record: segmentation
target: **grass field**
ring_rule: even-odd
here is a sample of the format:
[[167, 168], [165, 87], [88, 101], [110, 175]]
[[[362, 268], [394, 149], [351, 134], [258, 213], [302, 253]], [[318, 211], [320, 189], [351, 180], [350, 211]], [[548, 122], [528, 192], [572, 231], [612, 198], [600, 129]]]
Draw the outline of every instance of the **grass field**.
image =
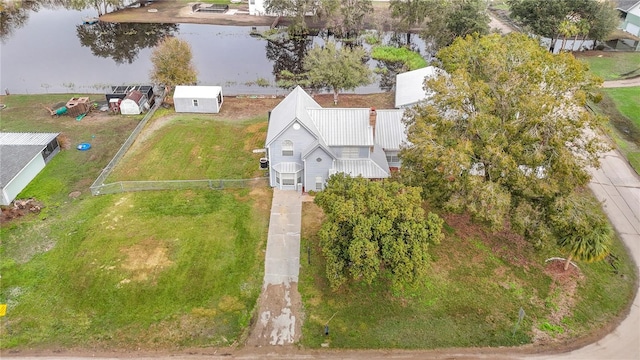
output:
[[[251, 119], [246, 122], [236, 123], [215, 120], [212, 115], [173, 115], [167, 120], [160, 119], [155, 121], [166, 121], [167, 124], [157, 129], [138, 147], [121, 162], [108, 180], [126, 181], [131, 180], [188, 180], [211, 179], [240, 179], [264, 176], [264, 171], [259, 171], [259, 158], [265, 154], [252, 154], [253, 149], [263, 148], [267, 125], [264, 117]], [[153, 128], [153, 123], [147, 126]], [[161, 162], [163, 167], [157, 166]]]
[[[387, 283], [383, 279], [370, 286], [356, 284], [334, 293], [330, 290], [324, 274], [324, 263], [316, 234], [322, 219], [321, 210], [312, 203], [304, 203], [303, 216], [301, 268], [299, 288], [302, 294], [306, 315], [303, 331], [303, 345], [315, 348], [326, 342], [337, 348], [405, 348], [409, 349], [455, 347], [496, 346], [511, 346], [584, 336], [615, 318], [631, 299], [635, 283], [635, 271], [619, 241], [613, 251], [623, 265], [617, 275], [609, 263], [580, 264], [584, 278], [566, 278], [550, 275], [544, 265], [547, 257], [562, 255], [553, 251], [536, 251], [524, 241], [505, 232], [493, 236], [461, 218], [448, 217], [447, 237], [440, 245], [429, 247], [432, 255], [431, 273], [423, 282], [401, 294], [391, 294]], [[520, 307], [526, 314], [520, 326], [516, 328]], [[330, 319], [330, 336], [323, 336], [324, 326]]]
[[597, 56], [581, 54], [580, 53], [576, 54], [578, 58], [588, 63], [591, 71], [605, 80], [616, 80], [636, 76], [640, 76], [640, 52], [599, 52]]
[[[2, 112], [2, 131], [50, 131], [62, 133], [69, 148], [59, 153], [18, 197], [34, 197], [45, 206], [41, 213], [1, 224], [0, 269], [2, 276], [0, 303], [7, 303], [7, 316], [0, 318], [0, 348], [83, 348], [116, 350], [151, 349], [173, 349], [192, 346], [225, 346], [241, 340], [246, 333], [262, 285], [263, 259], [271, 195], [268, 188], [216, 191], [196, 190], [129, 193], [92, 197], [87, 189], [115, 153], [141, 118], [111, 115], [88, 116], [81, 121], [65, 117], [53, 118], [39, 104], [51, 105], [68, 99], [70, 95], [10, 96], [0, 99], [7, 107]], [[204, 127], [179, 128], [187, 133], [212, 133], [209, 128], [226, 129], [222, 135], [213, 137], [206, 145], [214, 149], [231, 144], [246, 144], [250, 147], [264, 135], [266, 116], [238, 125], [221, 119], [208, 121]], [[168, 161], [148, 162], [136, 172], [128, 168], [127, 176], [141, 180], [146, 176], [166, 171], [167, 163], [193, 163], [189, 152], [174, 151], [168, 154]], [[232, 153], [225, 153], [226, 161], [232, 164], [250, 163], [251, 151], [240, 145]], [[250, 177], [258, 167], [257, 159], [251, 168], [239, 165], [234, 175]], [[90, 140], [93, 149], [85, 152], [74, 150], [75, 143]], [[154, 149], [154, 143], [162, 144], [163, 138], [150, 136], [144, 144]], [[197, 168], [191, 174], [199, 179], [207, 176], [204, 168]], [[70, 191], [81, 191], [78, 198], [68, 197]]]

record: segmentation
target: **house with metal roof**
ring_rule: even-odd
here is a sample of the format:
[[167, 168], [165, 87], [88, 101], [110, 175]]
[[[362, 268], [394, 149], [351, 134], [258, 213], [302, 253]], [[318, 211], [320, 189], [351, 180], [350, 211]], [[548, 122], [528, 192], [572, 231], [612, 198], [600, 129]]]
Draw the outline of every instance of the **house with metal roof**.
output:
[[58, 133], [0, 133], [0, 190], [1, 194], [0, 205], [9, 205], [16, 197], [35, 177], [56, 154], [60, 151], [60, 146], [57, 140]]
[[443, 70], [432, 66], [402, 73], [396, 75], [396, 82], [395, 105], [396, 108], [405, 108], [410, 107], [430, 97], [430, 92], [425, 89], [424, 84], [425, 79], [434, 77], [443, 72]]
[[640, 36], [640, 0], [618, 0], [616, 7], [620, 13], [623, 20], [621, 27], [621, 29], [635, 36]]
[[300, 87], [297, 87], [270, 112], [266, 143], [266, 161], [269, 171], [270, 185], [281, 189], [292, 190], [318, 191], [323, 189], [328, 177], [336, 173], [341, 173], [373, 179], [382, 179], [390, 176], [391, 169], [400, 165], [398, 154], [402, 145], [406, 140], [405, 126], [402, 122], [403, 110], [398, 109], [386, 110], [377, 110], [373, 108], [323, 108]]

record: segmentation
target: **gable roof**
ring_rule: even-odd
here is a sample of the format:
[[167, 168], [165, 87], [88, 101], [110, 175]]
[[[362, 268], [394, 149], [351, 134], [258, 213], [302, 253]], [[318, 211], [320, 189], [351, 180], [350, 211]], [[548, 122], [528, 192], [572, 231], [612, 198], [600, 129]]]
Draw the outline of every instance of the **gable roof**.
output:
[[58, 133], [0, 133], [0, 187], [4, 187], [37, 155], [53, 140], [58, 136]]
[[269, 124], [267, 132], [266, 144], [267, 146], [292, 124], [296, 120], [318, 138], [319, 132], [309, 115], [307, 109], [322, 108], [302, 88], [298, 86], [277, 105], [271, 112], [269, 119]]
[[625, 12], [628, 12], [638, 5], [640, 5], [640, 1], [636, 0], [617, 0], [616, 9], [618, 9]]
[[140, 102], [144, 95], [140, 91], [136, 90], [134, 90], [127, 94], [123, 100], [131, 100], [135, 102], [136, 104], [140, 104]]
[[396, 83], [395, 106], [396, 108], [400, 108], [410, 106], [429, 97], [431, 94], [424, 89], [424, 81], [426, 77], [435, 77], [441, 70], [433, 66], [429, 66], [424, 68], [402, 73], [396, 75]]

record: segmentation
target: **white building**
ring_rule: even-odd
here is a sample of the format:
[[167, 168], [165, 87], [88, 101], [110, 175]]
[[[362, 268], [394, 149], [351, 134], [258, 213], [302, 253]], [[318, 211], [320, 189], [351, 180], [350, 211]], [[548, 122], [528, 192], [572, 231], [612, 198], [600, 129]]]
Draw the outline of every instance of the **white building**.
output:
[[218, 86], [176, 86], [173, 97], [175, 109], [176, 112], [197, 113], [219, 113], [223, 100], [222, 87]]
[[58, 133], [0, 133], [0, 190], [1, 194], [0, 205], [9, 205], [16, 197], [36, 176], [42, 170], [52, 157], [60, 151], [60, 146], [57, 140]]

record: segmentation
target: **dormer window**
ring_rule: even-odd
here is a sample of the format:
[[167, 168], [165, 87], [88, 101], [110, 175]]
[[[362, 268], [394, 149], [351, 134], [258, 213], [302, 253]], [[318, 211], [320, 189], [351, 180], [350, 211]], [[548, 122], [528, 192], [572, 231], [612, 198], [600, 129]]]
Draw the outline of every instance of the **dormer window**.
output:
[[293, 142], [289, 140], [284, 140], [282, 143], [282, 156], [293, 156]]

